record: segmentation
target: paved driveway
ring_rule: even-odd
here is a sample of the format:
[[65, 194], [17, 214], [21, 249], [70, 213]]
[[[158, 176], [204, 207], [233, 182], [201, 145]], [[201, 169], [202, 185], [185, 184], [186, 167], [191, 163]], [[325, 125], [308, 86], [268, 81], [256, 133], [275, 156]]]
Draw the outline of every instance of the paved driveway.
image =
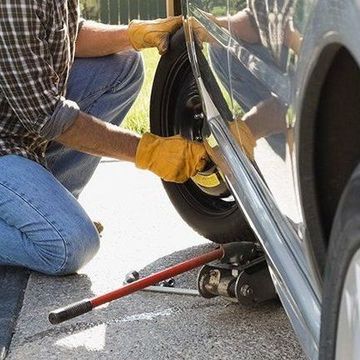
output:
[[[105, 227], [101, 250], [95, 259], [77, 275], [60, 278], [53, 278], [32, 274], [26, 291], [24, 304], [18, 322], [8, 358], [13, 360], [70, 359], [195, 359], [304, 359], [303, 355], [281, 306], [276, 302], [252, 309], [229, 303], [223, 299], [206, 300], [198, 297], [144, 293], [140, 293], [112, 303], [93, 312], [58, 326], [49, 325], [46, 314], [54, 308], [119, 287], [126, 273], [133, 269], [142, 269], [144, 274], [206, 250], [213, 246], [195, 233], [181, 220], [171, 205], [159, 181], [152, 175], [135, 169], [131, 164], [104, 161], [81, 198], [81, 202], [94, 219], [101, 220]], [[196, 271], [177, 278], [177, 286], [192, 288], [196, 287]]]

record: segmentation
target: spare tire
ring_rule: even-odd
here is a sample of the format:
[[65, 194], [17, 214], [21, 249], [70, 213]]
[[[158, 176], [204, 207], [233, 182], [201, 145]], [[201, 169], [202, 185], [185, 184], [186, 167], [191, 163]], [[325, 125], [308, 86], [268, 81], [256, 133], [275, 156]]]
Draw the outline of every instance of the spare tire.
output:
[[[163, 136], [170, 136], [179, 134], [193, 140], [201, 141], [202, 137], [203, 120], [201, 101], [188, 57], [185, 39], [183, 30], [179, 30], [171, 39], [169, 50], [166, 54], [162, 56], [158, 65], [153, 85], [151, 97], [150, 118], [151, 131], [155, 134]], [[254, 241], [255, 237], [243, 214], [228, 189], [215, 164], [198, 177], [190, 180], [183, 184], [163, 182], [164, 187], [173, 205], [184, 220], [197, 232], [213, 242], [222, 243], [237, 241]]]

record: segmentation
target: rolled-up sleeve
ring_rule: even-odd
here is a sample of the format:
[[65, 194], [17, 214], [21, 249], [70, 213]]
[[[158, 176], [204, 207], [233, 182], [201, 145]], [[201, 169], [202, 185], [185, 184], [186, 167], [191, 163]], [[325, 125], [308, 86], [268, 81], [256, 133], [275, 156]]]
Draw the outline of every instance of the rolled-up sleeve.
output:
[[46, 37], [46, 30], [44, 25], [45, 11], [40, 7], [47, 2], [28, 0], [1, 0], [0, 5], [0, 88], [11, 108], [21, 123], [29, 132], [38, 134], [49, 140], [57, 137], [73, 124], [79, 113], [79, 108], [77, 104], [63, 97], [59, 76], [54, 69], [52, 55]]

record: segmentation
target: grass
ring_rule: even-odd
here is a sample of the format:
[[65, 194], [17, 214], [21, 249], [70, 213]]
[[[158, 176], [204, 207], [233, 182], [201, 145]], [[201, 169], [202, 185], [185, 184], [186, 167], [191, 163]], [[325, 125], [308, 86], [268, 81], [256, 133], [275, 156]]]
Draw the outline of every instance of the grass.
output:
[[138, 97], [127, 115], [124, 120], [122, 126], [127, 129], [134, 131], [140, 134], [142, 134], [149, 130], [150, 126], [149, 121], [149, 116], [150, 100], [152, 85], [156, 68], [160, 57], [159, 57], [157, 49], [147, 49], [141, 52], [144, 60], [145, 72], [145, 77], [143, 85]]

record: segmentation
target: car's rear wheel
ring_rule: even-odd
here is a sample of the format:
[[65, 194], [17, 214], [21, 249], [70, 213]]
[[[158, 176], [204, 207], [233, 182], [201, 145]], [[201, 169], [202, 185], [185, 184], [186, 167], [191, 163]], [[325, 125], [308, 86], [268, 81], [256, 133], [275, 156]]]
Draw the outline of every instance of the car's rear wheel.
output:
[[[188, 57], [183, 30], [181, 30], [172, 37], [169, 51], [160, 60], [156, 73], [151, 96], [151, 109], [150, 113], [151, 131], [156, 134], [163, 136], [170, 136], [180, 134], [187, 138], [198, 141], [202, 141], [203, 118], [201, 101]], [[213, 163], [207, 170], [184, 184], [177, 184], [164, 182], [164, 186], [171, 201], [184, 220], [196, 231], [207, 238], [218, 243], [246, 240], [253, 240], [254, 236], [245, 218], [228, 189], [221, 175]]]
[[351, 360], [360, 359], [360, 166], [358, 166], [353, 175], [341, 199], [334, 222], [329, 247], [325, 275], [321, 329], [320, 360]]

